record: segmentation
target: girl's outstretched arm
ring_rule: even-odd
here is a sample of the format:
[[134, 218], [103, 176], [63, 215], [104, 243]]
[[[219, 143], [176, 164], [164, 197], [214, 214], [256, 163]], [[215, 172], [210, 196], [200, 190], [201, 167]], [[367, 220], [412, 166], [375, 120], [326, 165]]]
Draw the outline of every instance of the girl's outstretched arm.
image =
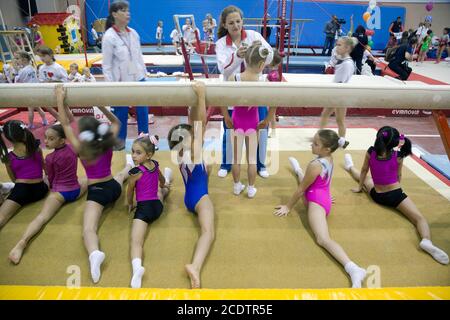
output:
[[[121, 125], [121, 123], [119, 119], [109, 110], [106, 107], [102, 106], [103, 107], [98, 107], [106, 117], [111, 123], [111, 131], [115, 137], [117, 137], [119, 133]], [[127, 125], [126, 123], [123, 125]]]
[[67, 116], [67, 112], [70, 112], [70, 110], [66, 110], [66, 107], [64, 103], [65, 95], [65, 89], [62, 83], [55, 86], [55, 91], [57, 102], [58, 111], [59, 119], [63, 128], [66, 137], [77, 153], [81, 150], [80, 142], [74, 133], [72, 127], [70, 126], [70, 122]]
[[362, 192], [364, 185], [369, 169], [369, 162], [370, 156], [367, 152], [360, 172], [360, 176], [358, 188], [355, 188], [351, 190], [356, 193]]
[[286, 216], [304, 194], [305, 190], [307, 190], [310, 185], [314, 182], [317, 177], [321, 172], [322, 168], [320, 163], [317, 161], [312, 161], [308, 166], [304, 177], [298, 186], [297, 190], [295, 192], [291, 197], [289, 201], [286, 205], [280, 205], [276, 207], [277, 210], [273, 213], [277, 216]]

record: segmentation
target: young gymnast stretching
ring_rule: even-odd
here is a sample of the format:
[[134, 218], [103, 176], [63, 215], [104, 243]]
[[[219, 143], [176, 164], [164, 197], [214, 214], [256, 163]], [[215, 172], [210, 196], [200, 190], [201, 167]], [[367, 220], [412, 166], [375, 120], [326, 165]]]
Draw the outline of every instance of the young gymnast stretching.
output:
[[[23, 122], [16, 120], [9, 120], [0, 129], [0, 143], [1, 161], [5, 164], [9, 177], [15, 184], [9, 196], [2, 204], [0, 208], [0, 230], [12, 216], [24, 206], [31, 203], [36, 202], [44, 198], [48, 192], [48, 187], [43, 178], [44, 162], [39, 140], [36, 140], [32, 133]], [[3, 136], [13, 144], [13, 150], [8, 152], [8, 149], [3, 139]]]
[[339, 147], [338, 144], [339, 137], [334, 131], [324, 129], [318, 131], [315, 135], [311, 146], [313, 154], [319, 156], [309, 163], [304, 175], [298, 162], [295, 158], [291, 157], [289, 159], [291, 165], [298, 178], [299, 186], [287, 204], [278, 206], [274, 214], [281, 217], [287, 215], [301, 197], [307, 207], [308, 220], [311, 228], [316, 238], [317, 244], [326, 250], [343, 266], [345, 270], [350, 276], [353, 288], [359, 288], [366, 275], [366, 271], [353, 262], [347, 255], [341, 246], [330, 237], [326, 218], [329, 214], [331, 209], [332, 200], [330, 192], [330, 187], [333, 169], [332, 153]]
[[206, 124], [205, 87], [202, 82], [193, 82], [193, 88], [197, 95], [198, 99], [198, 106], [192, 110], [192, 119], [195, 125], [184, 124], [180, 124], [174, 127], [169, 131], [168, 140], [170, 149], [176, 151], [179, 157], [180, 170], [185, 186], [185, 195], [184, 200], [186, 208], [193, 213], [197, 215], [201, 230], [201, 234], [197, 242], [193, 257], [191, 264], [186, 264], [185, 269], [190, 279], [192, 288], [201, 288], [200, 274], [205, 259], [209, 252], [215, 236], [214, 223], [214, 208], [212, 203], [208, 194], [208, 183], [209, 167], [208, 170], [202, 159], [203, 145], [203, 137]]
[[56, 85], [56, 93], [61, 124], [67, 138], [80, 158], [88, 179], [87, 203], [84, 210], [83, 229], [83, 233], [84, 243], [89, 256], [91, 276], [94, 283], [99, 281], [101, 274], [101, 265], [105, 258], [105, 254], [99, 250], [99, 239], [97, 233], [99, 220], [105, 207], [114, 203], [121, 195], [123, 182], [128, 178], [128, 172], [132, 167], [126, 164], [125, 168], [113, 177], [111, 173], [111, 165], [113, 154], [112, 148], [118, 143], [117, 137], [120, 129], [120, 122], [106, 107], [98, 107], [112, 124], [101, 123], [93, 117], [89, 116], [82, 117], [78, 120], [79, 136], [75, 135], [66, 114], [70, 112], [64, 104], [64, 99], [65, 93], [62, 85]]
[[72, 202], [78, 199], [85, 193], [87, 186], [85, 179], [79, 181], [77, 175], [77, 170], [78, 158], [71, 145], [66, 144], [66, 138], [63, 129], [61, 125], [54, 125], [46, 130], [45, 135], [45, 144], [47, 149], [54, 149], [54, 151], [46, 156], [45, 163], [51, 193], [48, 195], [38, 216], [30, 223], [25, 232], [19, 241], [9, 254], [10, 261], [17, 265], [20, 262], [22, 255], [30, 240], [42, 230], [46, 224], [59, 210], [65, 203]]
[[[132, 149], [132, 160], [136, 166], [129, 171], [130, 178], [128, 182], [127, 197], [130, 213], [136, 206], [131, 233], [131, 246], [130, 251], [133, 273], [131, 283], [131, 288], [140, 288], [145, 269], [142, 265], [143, 247], [148, 226], [153, 222], [159, 218], [163, 210], [163, 201], [169, 192], [171, 176], [171, 169], [166, 167], [164, 176], [159, 169], [159, 163], [153, 159], [155, 151], [156, 136], [149, 137], [148, 134], [143, 134], [133, 142]], [[136, 192], [136, 197], [137, 205], [134, 205], [134, 195]]]
[[[351, 190], [357, 193], [363, 190], [367, 192], [374, 201], [379, 204], [396, 209], [409, 219], [416, 227], [421, 238], [420, 247], [437, 261], [442, 264], [449, 264], [449, 256], [442, 250], [433, 245], [429, 226], [425, 218], [410, 198], [403, 191], [400, 184], [402, 173], [403, 159], [411, 154], [411, 143], [409, 139], [399, 134], [398, 130], [389, 126], [385, 126], [378, 130], [374, 145], [368, 149], [360, 172], [355, 168], [350, 154], [345, 154], [345, 168], [359, 184], [357, 188]], [[370, 168], [372, 178], [366, 176]], [[400, 151], [394, 150], [400, 146]]]

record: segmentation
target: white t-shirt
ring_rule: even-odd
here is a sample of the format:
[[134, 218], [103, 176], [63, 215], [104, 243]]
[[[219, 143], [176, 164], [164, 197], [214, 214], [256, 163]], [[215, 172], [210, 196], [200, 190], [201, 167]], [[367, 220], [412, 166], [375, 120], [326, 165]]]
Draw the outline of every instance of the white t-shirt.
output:
[[336, 83], [348, 83], [354, 73], [355, 69], [354, 63], [351, 57], [349, 57], [342, 60], [338, 60], [335, 67], [335, 72], [333, 82]]
[[75, 74], [69, 73], [68, 78], [69, 81], [74, 82], [80, 82], [81, 80], [81, 74], [77, 72]]
[[161, 39], [162, 39], [163, 28], [159, 26], [158, 26], [156, 30], [156, 36], [155, 34], [156, 39], [160, 40]]
[[39, 82], [37, 77], [36, 70], [30, 65], [28, 65], [21, 69], [20, 69], [18, 74], [15, 78], [15, 83], [35, 83]]
[[10, 64], [4, 64], [3, 69], [4, 74], [7, 82], [9, 83], [13, 83], [18, 73], [18, 71]]
[[81, 78], [81, 82], [96, 82], [96, 79], [95, 78], [91, 73], [89, 77], [85, 76], [87, 75], [82, 75]]
[[180, 36], [177, 30], [178, 29], [173, 29], [170, 35], [170, 38], [173, 40], [171, 41], [180, 42]]
[[182, 29], [183, 31], [183, 38], [185, 42], [191, 43], [195, 41], [196, 39], [194, 29], [192, 26], [193, 25], [183, 25]]
[[55, 62], [53, 64], [49, 65], [44, 64], [40, 67], [39, 71], [39, 75], [38, 77], [40, 82], [67, 82], [69, 81], [67, 72], [66, 71], [62, 66]]

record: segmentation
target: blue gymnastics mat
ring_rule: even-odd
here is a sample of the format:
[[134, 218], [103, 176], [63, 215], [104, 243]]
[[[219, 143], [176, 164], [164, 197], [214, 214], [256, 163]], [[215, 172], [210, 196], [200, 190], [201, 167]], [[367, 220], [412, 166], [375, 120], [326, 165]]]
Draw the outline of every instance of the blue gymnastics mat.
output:
[[450, 162], [447, 156], [448, 155], [435, 155], [430, 154], [426, 155], [423, 155], [420, 157], [432, 167], [443, 175], [448, 179], [450, 180]]

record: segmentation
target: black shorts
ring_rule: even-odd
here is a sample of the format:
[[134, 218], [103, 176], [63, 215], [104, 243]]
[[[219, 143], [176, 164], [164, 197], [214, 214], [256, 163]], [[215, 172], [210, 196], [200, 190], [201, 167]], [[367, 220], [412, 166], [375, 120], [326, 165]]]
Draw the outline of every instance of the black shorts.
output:
[[141, 201], [137, 203], [137, 207], [135, 212], [134, 219], [139, 219], [149, 224], [153, 222], [159, 218], [162, 213], [163, 209], [163, 205], [160, 200], [150, 200], [146, 201]]
[[47, 194], [49, 190], [48, 186], [43, 181], [38, 183], [16, 183], [10, 194], [7, 199], [11, 200], [17, 203], [22, 206], [31, 203], [38, 201], [44, 198]]
[[381, 193], [377, 193], [374, 187], [370, 191], [370, 195], [373, 200], [378, 204], [394, 208], [397, 208], [400, 204], [401, 202], [407, 198], [407, 196], [403, 191], [401, 188], [387, 192]]
[[121, 186], [115, 179], [111, 179], [111, 180], [94, 184], [88, 186], [87, 197], [87, 201], [93, 201], [105, 207], [106, 206], [116, 201], [120, 197], [122, 190]]

